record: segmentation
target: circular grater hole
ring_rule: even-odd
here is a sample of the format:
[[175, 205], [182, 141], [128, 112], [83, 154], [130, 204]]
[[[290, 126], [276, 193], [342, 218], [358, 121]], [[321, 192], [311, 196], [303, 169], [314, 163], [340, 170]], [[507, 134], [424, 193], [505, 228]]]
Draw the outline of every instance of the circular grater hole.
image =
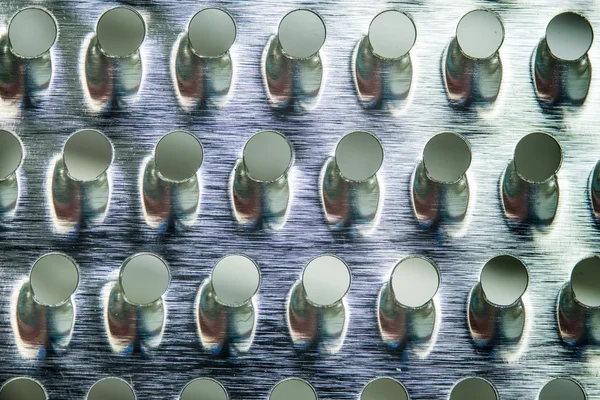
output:
[[450, 400], [498, 400], [498, 393], [492, 384], [483, 378], [472, 377], [461, 380], [457, 383], [452, 390], [450, 396]]
[[336, 304], [341, 301], [350, 289], [351, 281], [351, 273], [349, 268], [345, 262], [339, 258], [331, 255], [323, 255], [315, 258], [308, 263], [303, 271], [302, 282], [308, 301], [318, 307], [328, 307]]
[[228, 400], [229, 397], [225, 388], [216, 380], [208, 378], [199, 378], [187, 383], [180, 395], [180, 400]]
[[357, 131], [348, 134], [341, 139], [336, 148], [335, 155], [335, 160], [342, 176], [349, 181], [362, 182], [374, 176], [379, 170], [383, 162], [384, 153], [382, 144], [375, 136], [370, 133], [361, 131]]
[[93, 130], [80, 130], [71, 135], [65, 144], [63, 152], [64, 162], [69, 175], [75, 180], [80, 181], [91, 181], [96, 179], [103, 175], [109, 167], [113, 158], [113, 148], [109, 139], [99, 131]]
[[417, 34], [415, 25], [412, 19], [404, 13], [396, 10], [388, 10], [377, 15], [372, 21], [369, 28], [368, 38], [375, 54], [380, 57], [386, 59], [397, 59], [402, 57], [410, 51], [415, 43]]
[[126, 57], [136, 52], [139, 48], [144, 40], [146, 32], [145, 22], [140, 14], [131, 8], [119, 6], [108, 10], [101, 16], [97, 24], [96, 31], [98, 44], [103, 52], [110, 57]]
[[504, 40], [504, 27], [498, 15], [493, 12], [486, 10], [473, 10], [462, 17], [458, 24], [456, 34], [456, 39], [461, 50], [468, 57], [475, 59], [486, 59], [494, 55], [500, 48]]
[[141, 306], [150, 304], [160, 299], [167, 289], [170, 282], [170, 272], [167, 263], [159, 257], [153, 254], [147, 253], [142, 253], [129, 257], [122, 265], [119, 278], [123, 293], [127, 301], [132, 304]]
[[571, 285], [575, 299], [584, 306], [593, 308], [600, 307], [600, 257], [590, 257], [577, 263], [572, 272], [571, 277]]
[[448, 184], [455, 183], [465, 174], [469, 167], [471, 162], [471, 150], [467, 141], [460, 135], [453, 133], [440, 133], [431, 138], [425, 146], [423, 154], [423, 163], [426, 171], [429, 178], [436, 182]]
[[279, 25], [278, 32], [278, 36], [279, 42], [284, 53], [293, 58], [302, 59], [308, 58], [316, 54], [320, 50], [324, 43], [326, 38], [326, 29], [324, 21], [316, 12], [306, 9], [299, 9], [291, 12], [284, 16]]
[[368, 383], [361, 393], [360, 400], [409, 400], [409, 396], [405, 387], [399, 382], [391, 378], [384, 377], [375, 379]]
[[20, 140], [16, 135], [8, 131], [0, 130], [0, 181], [6, 179], [14, 174], [21, 164], [23, 157], [23, 148]]
[[518, 175], [527, 182], [534, 183], [543, 183], [554, 177], [561, 167], [562, 161], [562, 152], [561, 147], [557, 140], [545, 133], [532, 133], [522, 138], [518, 143], [515, 149], [514, 160], [515, 168]]
[[217, 301], [227, 306], [237, 307], [247, 303], [257, 292], [259, 288], [261, 279], [259, 268], [254, 261], [247, 257], [242, 255], [232, 255], [223, 258], [214, 266], [211, 276], [211, 282]]
[[236, 25], [232, 16], [226, 11], [220, 8], [212, 7], [201, 10], [192, 17], [188, 27], [188, 38], [191, 48], [195, 54], [201, 57], [213, 58], [221, 56], [229, 50], [236, 38]]
[[49, 51], [56, 41], [58, 33], [57, 23], [53, 16], [46, 10], [36, 7], [28, 7], [16, 13], [12, 18], [9, 24], [8, 33], [8, 39], [13, 53], [18, 56], [25, 58], [34, 58], [42, 55]]
[[194, 177], [201, 166], [203, 162], [204, 154], [203, 148], [199, 140], [191, 133], [184, 131], [174, 131], [165, 135], [161, 138], [156, 146], [154, 154], [156, 167], [160, 176], [168, 181], [175, 182], [184, 182]]
[[77, 265], [74, 260], [66, 255], [59, 253], [50, 253], [41, 257], [33, 264], [30, 275], [30, 284], [35, 299], [39, 304], [47, 306], [58, 306], [68, 301], [76, 290], [79, 282], [79, 270]]
[[575, 61], [585, 56], [591, 47], [593, 40], [593, 32], [591, 24], [584, 16], [571, 12], [565, 12], [554, 17], [547, 26], [546, 35], [546, 43], [552, 55], [558, 59], [566, 61]]
[[269, 400], [317, 400], [318, 398], [315, 389], [307, 382], [298, 378], [288, 378], [277, 383], [270, 393]]
[[557, 378], [547, 383], [542, 389], [537, 400], [586, 400], [587, 398], [586, 394], [581, 385], [571, 378]]
[[438, 269], [432, 261], [421, 257], [408, 257], [399, 262], [394, 268], [391, 277], [391, 288], [397, 302], [403, 306], [413, 308], [421, 307], [427, 304], [434, 297], [438, 290], [440, 282], [440, 278]]
[[489, 260], [485, 265], [481, 273], [480, 282], [482, 290], [486, 299], [494, 305], [502, 307], [510, 306], [516, 303], [526, 291], [529, 281], [527, 269], [520, 259], [507, 255], [500, 255]]
[[293, 151], [291, 143], [280, 133], [275, 131], [262, 131], [252, 136], [247, 142], [243, 151], [243, 163], [250, 177], [259, 182], [269, 182], [277, 180], [287, 173], [293, 162]]
[[99, 380], [91, 387], [86, 397], [86, 400], [136, 400], [135, 392], [131, 386], [125, 381], [119, 378], [110, 377]]
[[47, 400], [48, 398], [46, 391], [40, 383], [28, 377], [18, 377], [20, 378], [15, 378], [8, 381], [0, 388], [0, 400]]

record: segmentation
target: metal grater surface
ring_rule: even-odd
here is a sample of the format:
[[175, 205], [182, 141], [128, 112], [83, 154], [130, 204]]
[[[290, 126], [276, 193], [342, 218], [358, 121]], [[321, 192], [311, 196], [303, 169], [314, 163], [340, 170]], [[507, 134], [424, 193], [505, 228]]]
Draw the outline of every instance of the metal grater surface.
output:
[[[552, 17], [568, 9], [583, 14], [597, 30], [600, 26], [600, 3], [586, 0], [411, 1], [186, 1], [133, 1], [5, 0], [0, 5], [0, 32], [5, 35], [10, 17], [23, 7], [34, 5], [49, 9], [59, 24], [58, 40], [51, 49], [52, 75], [47, 88], [31, 101], [1, 98], [0, 127], [18, 134], [26, 153], [17, 174], [19, 199], [14, 214], [0, 218], [0, 382], [26, 375], [42, 383], [50, 399], [83, 400], [93, 383], [105, 377], [120, 377], [132, 386], [138, 399], [177, 399], [186, 383], [201, 376], [216, 379], [226, 388], [231, 399], [267, 399], [273, 386], [283, 378], [298, 377], [310, 382], [321, 399], [357, 399], [368, 382], [383, 375], [401, 381], [412, 399], [448, 399], [455, 384], [465, 377], [481, 376], [493, 384], [500, 399], [536, 399], [542, 387], [554, 377], [571, 377], [581, 384], [589, 399], [600, 398], [600, 351], [596, 345], [567, 346], [558, 333], [556, 299], [578, 261], [597, 254], [600, 234], [590, 203], [589, 177], [600, 156], [599, 128], [600, 80], [593, 78], [583, 105], [544, 107], [537, 98], [532, 79], [532, 57]], [[326, 222], [321, 199], [320, 181], [323, 167], [342, 137], [351, 131], [368, 131], [380, 138], [385, 157], [378, 176], [383, 195], [381, 214], [372, 229], [363, 233], [351, 227], [336, 229]], [[76, 311], [71, 340], [65, 352], [43, 349], [28, 355], [17, 344], [15, 303], [34, 262], [47, 252], [64, 252], [79, 264], [80, 283], [72, 299]], [[320, 52], [324, 73], [320, 92], [311, 108], [275, 109], [266, 96], [263, 65], [265, 48], [285, 14], [300, 7], [317, 11], [326, 23], [327, 38]], [[162, 136], [178, 129], [196, 134], [204, 149], [199, 215], [188, 229], [152, 228], [145, 220], [141, 200], [143, 166]], [[248, 230], [235, 220], [231, 202], [231, 175], [247, 140], [261, 130], [279, 131], [294, 145], [294, 163], [288, 174], [292, 193], [286, 223], [278, 228], [263, 226]], [[210, 351], [201, 344], [198, 332], [198, 291], [217, 261], [229, 254], [245, 254], [257, 263], [263, 278], [255, 299], [256, 329], [249, 351]], [[224, 7], [237, 22], [237, 38], [230, 50], [234, 81], [222, 104], [184, 107], [177, 96], [173, 74], [178, 41], [195, 12], [209, 6]], [[109, 138], [114, 148], [114, 159], [108, 173], [110, 200], [104, 222], [63, 232], [56, 223], [51, 202], [63, 193], [52, 191], [53, 167], [70, 135], [81, 129], [97, 129]], [[409, 13], [417, 29], [416, 43], [410, 52], [413, 74], [409, 95], [397, 108], [365, 108], [358, 100], [353, 74], [353, 54], [375, 15], [390, 8]], [[111, 345], [105, 322], [105, 304], [124, 260], [139, 252], [155, 253], [168, 263], [172, 280], [164, 296], [165, 326], [157, 347], [137, 345], [117, 353]], [[329, 352], [318, 346], [302, 350], [291, 340], [286, 313], [291, 289], [310, 260], [324, 252], [342, 258], [352, 271], [352, 285], [344, 300], [348, 321], [340, 347]], [[138, 11], [146, 23], [146, 37], [139, 50], [143, 70], [138, 92], [122, 103], [96, 107], [84, 89], [87, 49], [101, 13], [116, 5], [127, 5]], [[461, 16], [479, 7], [497, 12], [505, 28], [505, 39], [499, 52], [504, 70], [497, 99], [489, 105], [451, 106], [441, 69]], [[421, 226], [415, 219], [411, 202], [411, 178], [429, 139], [439, 132], [456, 132], [469, 140], [473, 158], [467, 174], [471, 192], [468, 213], [459, 228]], [[547, 132], [559, 141], [564, 157], [558, 176], [560, 196], [555, 219], [549, 226], [511, 225], [503, 213], [499, 182], [520, 139], [531, 132]], [[397, 262], [412, 254], [432, 259], [440, 271], [441, 283], [435, 299], [437, 319], [432, 339], [422, 347], [409, 343], [403, 350], [384, 345], [378, 324], [378, 296]], [[528, 267], [529, 285], [522, 301], [526, 311], [525, 327], [517, 347], [500, 344], [490, 349], [476, 348], [467, 323], [468, 299], [486, 261], [501, 253], [518, 257]], [[600, 54], [595, 44], [588, 53], [592, 67], [600, 63]], [[34, 322], [27, 334], [35, 343], [41, 325]]]

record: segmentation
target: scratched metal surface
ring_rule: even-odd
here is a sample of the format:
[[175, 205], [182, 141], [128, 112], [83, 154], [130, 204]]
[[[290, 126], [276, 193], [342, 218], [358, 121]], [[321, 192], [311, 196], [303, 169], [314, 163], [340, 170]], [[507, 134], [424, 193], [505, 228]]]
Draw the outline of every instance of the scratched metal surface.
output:
[[[83, 399], [90, 386], [101, 377], [116, 376], [131, 382], [139, 399], [175, 399], [186, 382], [200, 376], [217, 378], [235, 399], [265, 399], [274, 383], [285, 377], [298, 376], [311, 382], [322, 399], [356, 399], [366, 382], [377, 376], [391, 376], [403, 382], [413, 399], [446, 399], [456, 380], [473, 374], [491, 380], [502, 399], [534, 399], [544, 383], [556, 375], [577, 378], [591, 398], [600, 398], [600, 357], [590, 349], [567, 349], [556, 332], [555, 297], [577, 261], [595, 252], [600, 240], [587, 197], [587, 179], [600, 154], [597, 110], [600, 105], [600, 80], [593, 78], [587, 103], [562, 115], [543, 112], [534, 95], [530, 71], [531, 54], [544, 33], [547, 22], [560, 11], [571, 9], [585, 14], [596, 28], [600, 27], [599, 3], [587, 0], [551, 2], [543, 0], [469, 1], [451, 2], [440, 0], [406, 2], [349, 0], [345, 1], [127, 1], [145, 17], [149, 29], [141, 51], [145, 70], [138, 98], [125, 108], [99, 114], [90, 110], [80, 84], [81, 49], [84, 37], [93, 31], [99, 14], [117, 2], [101, 1], [30, 1], [50, 9], [60, 24], [59, 40], [52, 50], [54, 72], [50, 87], [39, 105], [30, 108], [4, 102], [0, 110], [0, 126], [19, 134], [27, 154], [19, 173], [20, 199], [15, 216], [0, 223], [0, 382], [22, 375], [34, 377], [45, 386], [51, 399]], [[75, 297], [77, 312], [73, 337], [67, 353], [26, 360], [17, 349], [10, 319], [10, 298], [16, 282], [27, 275], [34, 260], [47, 251], [64, 251], [81, 265], [81, 282]], [[334, 234], [324, 222], [317, 183], [322, 166], [343, 134], [359, 129], [376, 133], [386, 150], [381, 176], [386, 190], [382, 217], [374, 233], [362, 236]], [[166, 295], [167, 323], [161, 347], [144, 354], [116, 355], [109, 346], [103, 324], [101, 289], [115, 278], [121, 264], [131, 253], [153, 251], [169, 262], [173, 279]], [[108, 216], [102, 225], [67, 235], [57, 233], [48, 208], [47, 175], [51, 158], [58, 156], [67, 137], [77, 129], [96, 128], [108, 135], [116, 150], [111, 172], [112, 192]], [[234, 87], [226, 106], [187, 112], [178, 105], [170, 74], [171, 52], [176, 39], [197, 9], [215, 3], [231, 12], [238, 24], [238, 38], [231, 52], [234, 65]], [[285, 12], [301, 6], [316, 9], [325, 19], [329, 35], [322, 51], [326, 81], [316, 109], [307, 112], [283, 113], [269, 107], [263, 86], [260, 62], [263, 49]], [[201, 213], [191, 231], [158, 234], [145, 224], [140, 204], [138, 176], [142, 161], [164, 133], [181, 128], [197, 134], [205, 148]], [[259, 313], [255, 340], [248, 355], [216, 356], [204, 352], [199, 343], [193, 306], [198, 289], [217, 259], [234, 252], [243, 252], [258, 262], [264, 276], [257, 301]], [[261, 129], [276, 129], [287, 135], [295, 147], [294, 192], [289, 218], [282, 230], [244, 231], [232, 218], [227, 182], [247, 138]], [[415, 73], [409, 104], [398, 113], [362, 109], [352, 83], [351, 53], [375, 14], [393, 6], [412, 14], [419, 34], [411, 54]], [[342, 349], [336, 354], [303, 353], [293, 349], [286, 326], [285, 307], [288, 292], [309, 259], [327, 251], [348, 261], [354, 278], [348, 297], [350, 324]], [[422, 358], [410, 350], [400, 355], [383, 346], [377, 328], [376, 297], [396, 261], [410, 254], [423, 254], [436, 262], [441, 271], [441, 325], [431, 352]], [[486, 260], [500, 252], [518, 256], [528, 265], [531, 281], [526, 297], [528, 317], [525, 346], [510, 360], [474, 349], [466, 325], [466, 300]], [[504, 64], [504, 78], [497, 103], [485, 109], [459, 110], [449, 106], [441, 78], [441, 57], [462, 14], [481, 6], [497, 11], [505, 24], [506, 38], [500, 53]], [[474, 153], [469, 175], [473, 193], [468, 224], [459, 234], [420, 228], [413, 217], [409, 195], [410, 176], [428, 139], [440, 131], [453, 131], [466, 135]], [[511, 157], [515, 145], [523, 135], [538, 130], [555, 135], [564, 149], [564, 163], [559, 175], [561, 194], [557, 217], [548, 232], [529, 232], [510, 229], [502, 215], [498, 188], [500, 175]], [[11, 14], [29, 2], [9, 0], [0, 4], [0, 29], [4, 31]], [[599, 63], [600, 53], [594, 44], [590, 52], [592, 65]]]

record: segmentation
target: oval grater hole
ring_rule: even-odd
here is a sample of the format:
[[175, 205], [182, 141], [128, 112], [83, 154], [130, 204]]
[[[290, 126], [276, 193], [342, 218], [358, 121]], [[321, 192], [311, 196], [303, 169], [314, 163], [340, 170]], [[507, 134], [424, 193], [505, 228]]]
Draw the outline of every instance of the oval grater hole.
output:
[[36, 380], [26, 377], [18, 377], [10, 380], [4, 384], [0, 390], [0, 400], [47, 400], [48, 398], [47, 394], [43, 386]]
[[582, 15], [572, 12], [566, 12], [558, 15], [553, 18], [548, 25], [546, 31], [546, 42], [551, 53], [555, 57], [560, 60], [569, 61], [575, 61], [585, 56], [591, 47], [593, 40], [593, 31], [590, 22]]
[[75, 180], [80, 181], [92, 181], [104, 174], [111, 164], [113, 157], [113, 148], [109, 139], [99, 131], [93, 130], [80, 130], [71, 135], [65, 144], [63, 152], [64, 163], [70, 176]]
[[18, 137], [14, 134], [5, 130], [0, 130], [0, 181], [8, 178], [14, 174], [21, 164], [23, 157], [23, 147]]
[[404, 386], [399, 382], [391, 378], [384, 377], [375, 379], [368, 383], [361, 393], [360, 400], [409, 400], [408, 392]]
[[403, 306], [413, 308], [422, 307], [432, 300], [438, 290], [440, 282], [440, 277], [438, 269], [433, 262], [425, 258], [419, 257], [408, 257], [399, 262], [394, 268], [390, 279], [392, 291], [397, 302]]
[[269, 400], [317, 400], [318, 398], [315, 389], [307, 382], [298, 378], [288, 378], [277, 383], [270, 393]]
[[96, 31], [98, 43], [102, 51], [109, 57], [126, 57], [136, 52], [139, 48], [144, 40], [146, 32], [146, 27], [143, 17], [136, 11], [128, 7], [115, 7], [105, 12], [100, 18], [97, 24]]
[[30, 275], [30, 282], [32, 291], [35, 299], [39, 304], [47, 306], [59, 306], [69, 300], [77, 288], [79, 281], [79, 270], [77, 265], [73, 259], [61, 253], [50, 253], [41, 257], [33, 264]]
[[436, 182], [449, 184], [457, 182], [466, 172], [470, 165], [472, 156], [470, 147], [467, 141], [460, 135], [453, 133], [440, 133], [431, 138], [426, 145], [423, 154], [423, 163], [426, 171], [429, 178]]
[[304, 270], [302, 278], [302, 283], [308, 300], [313, 304], [319, 307], [326, 307], [334, 305], [341, 301], [350, 288], [351, 282], [351, 276], [350, 269], [344, 261], [337, 257], [330, 255], [323, 255], [315, 258], [308, 263]]
[[374, 54], [385, 59], [397, 59], [402, 57], [408, 53], [412, 48], [416, 40], [417, 31], [414, 22], [409, 16], [402, 12], [395, 10], [387, 10], [377, 15], [372, 21], [369, 28], [368, 38], [373, 50]]
[[483, 378], [473, 377], [461, 380], [457, 383], [452, 390], [450, 396], [450, 400], [498, 400], [498, 395], [496, 390], [492, 384]]
[[229, 50], [236, 38], [236, 25], [232, 16], [226, 11], [220, 8], [212, 7], [201, 10], [192, 17], [188, 27], [188, 38], [192, 51], [197, 55], [201, 57], [213, 58], [221, 56]]
[[383, 162], [384, 153], [382, 144], [375, 136], [368, 132], [359, 131], [355, 131], [344, 136], [337, 145], [335, 152], [335, 160], [341, 174], [346, 180], [359, 182], [364, 181], [374, 176], [379, 170]]
[[496, 306], [505, 307], [515, 304], [522, 296], [525, 292], [529, 282], [529, 278], [527, 269], [523, 262], [517, 258], [509, 255], [500, 255], [489, 260], [485, 265], [481, 273], [480, 280], [481, 287], [485, 297], [489, 302]]
[[199, 378], [187, 383], [180, 395], [180, 400], [228, 400], [229, 397], [225, 388], [216, 380], [208, 378]]
[[135, 400], [136, 398], [133, 388], [125, 381], [119, 378], [110, 377], [99, 380], [91, 387], [87, 395], [86, 400]]
[[262, 131], [252, 136], [246, 143], [243, 152], [243, 159], [244, 165], [250, 177], [255, 180], [261, 182], [269, 182], [277, 180], [287, 173], [293, 161], [293, 151], [291, 143], [280, 133], [275, 131]]
[[462, 17], [457, 26], [456, 37], [459, 47], [466, 56], [475, 59], [484, 59], [492, 57], [500, 48], [504, 40], [504, 27], [498, 15], [493, 12], [486, 10], [473, 10]]
[[571, 277], [571, 285], [575, 299], [581, 304], [587, 307], [600, 307], [600, 257], [590, 257], [577, 263], [572, 272]]
[[586, 400], [587, 396], [581, 385], [571, 378], [556, 378], [545, 385], [540, 392], [538, 400]]
[[50, 50], [56, 41], [58, 33], [57, 23], [53, 16], [46, 10], [36, 7], [28, 7], [16, 13], [12, 18], [9, 24], [8, 33], [8, 38], [11, 46], [12, 52], [18, 56], [26, 58], [35, 58], [41, 56]]
[[298, 9], [291, 12], [284, 16], [279, 25], [278, 32], [279, 42], [284, 53], [293, 58], [303, 59], [308, 58], [316, 54], [324, 44], [326, 36], [326, 29], [324, 21], [316, 12], [306, 9]]
[[124, 262], [121, 268], [119, 277], [124, 296], [128, 302], [134, 305], [148, 305], [160, 299], [167, 289], [170, 282], [170, 272], [167, 263], [159, 257], [153, 254], [147, 253], [140, 253], [129, 258]]
[[255, 262], [246, 256], [240, 255], [231, 255], [219, 260], [213, 269], [211, 277], [212, 286], [217, 300], [224, 305], [236, 307], [247, 303], [257, 292], [259, 288], [261, 278], [259, 269]]
[[204, 158], [204, 153], [203, 148], [199, 140], [191, 133], [184, 131], [173, 131], [163, 136], [155, 147], [154, 156], [157, 170], [161, 177], [168, 181], [175, 182], [184, 182], [194, 177], [201, 166]]
[[557, 140], [550, 135], [543, 133], [532, 133], [522, 138], [518, 143], [515, 149], [514, 158], [515, 169], [519, 176], [526, 181], [532, 183], [543, 183], [554, 177], [561, 167], [562, 161], [562, 152], [561, 147]]

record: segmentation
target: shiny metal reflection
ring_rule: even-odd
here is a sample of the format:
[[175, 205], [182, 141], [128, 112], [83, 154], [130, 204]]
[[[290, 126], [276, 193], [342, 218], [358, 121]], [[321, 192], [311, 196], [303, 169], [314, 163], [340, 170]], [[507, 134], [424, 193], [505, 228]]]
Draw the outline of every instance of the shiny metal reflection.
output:
[[141, 86], [143, 70], [142, 59], [138, 51], [127, 57], [109, 57], [100, 50], [96, 36], [92, 35], [84, 41], [85, 56], [82, 80], [90, 108], [95, 111], [107, 111], [124, 107], [131, 101], [133, 101]]
[[335, 229], [339, 230], [355, 227], [360, 232], [369, 232], [375, 227], [380, 215], [383, 203], [383, 191], [377, 176], [379, 170], [383, 162], [384, 153], [382, 144], [375, 136], [368, 132], [357, 131], [346, 135], [337, 145], [334, 157], [326, 160], [321, 176], [321, 198], [327, 222]]
[[7, 35], [0, 37], [0, 98], [11, 104], [22, 104], [26, 106], [36, 106], [41, 100], [44, 93], [50, 85], [53, 70], [51, 56], [51, 50], [56, 40], [58, 32], [56, 18], [48, 11], [39, 7], [27, 7], [17, 12], [10, 20]]
[[107, 285], [104, 290], [104, 319], [106, 332], [112, 349], [115, 353], [124, 354], [130, 354], [134, 352], [145, 352], [155, 349], [160, 345], [164, 332], [167, 312], [164, 296], [171, 279], [168, 265], [162, 258], [150, 253], [139, 253], [130, 257], [122, 264], [119, 274], [119, 280]]
[[299, 9], [289, 13], [280, 21], [278, 35], [272, 36], [266, 44], [262, 59], [262, 74], [268, 99], [273, 107], [281, 109], [311, 109], [316, 106], [323, 81], [323, 65], [319, 52], [326, 39], [326, 30], [324, 21], [316, 12], [306, 9]]
[[112, 377], [104, 378], [96, 382], [89, 390], [85, 400], [105, 400], [109, 399], [114, 400], [136, 400], [135, 392], [129, 383], [120, 378]]
[[261, 131], [250, 138], [244, 147], [242, 159], [237, 162], [233, 169], [230, 184], [230, 189], [233, 213], [236, 220], [242, 227], [249, 229], [258, 228], [265, 226], [276, 229], [282, 228], [287, 219], [291, 201], [292, 187], [289, 177], [289, 171], [293, 164], [294, 153], [292, 145], [281, 133], [274, 131]]
[[271, 391], [269, 396], [269, 400], [319, 400], [315, 390], [312, 385], [303, 379], [293, 377], [291, 378], [287, 378], [282, 380], [275, 385]]
[[254, 339], [256, 329], [257, 309], [253, 298], [241, 305], [236, 307], [226, 306], [219, 302], [210, 279], [206, 279], [200, 287], [196, 304], [196, 310], [199, 338], [203, 349], [213, 354], [220, 354], [227, 353], [234, 355], [245, 353], [249, 351]]
[[590, 202], [593, 215], [597, 220], [600, 220], [600, 160], [595, 166], [591, 173], [589, 180], [589, 190]]
[[452, 400], [498, 400], [498, 393], [493, 385], [485, 379], [477, 377], [470, 377], [461, 380], [453, 387], [449, 399]]
[[544, 385], [539, 394], [537, 400], [561, 400], [565, 399], [574, 400], [587, 400], [587, 395], [582, 385], [573, 379], [571, 378], [555, 378]]
[[455, 36], [444, 53], [442, 60], [442, 72], [445, 88], [451, 105], [461, 107], [477, 104], [483, 105], [493, 103], [498, 96], [502, 79], [503, 69], [499, 51], [504, 39], [504, 28], [500, 17], [492, 11], [481, 9], [468, 12], [459, 22]]
[[179, 400], [229, 400], [229, 396], [225, 388], [216, 380], [209, 378], [197, 378], [187, 383], [181, 393], [180, 392]]
[[0, 130], [0, 220], [4, 218], [12, 216], [16, 210], [19, 194], [18, 175], [17, 171], [23, 161], [24, 155], [23, 145], [17, 135], [9, 131], [4, 130]]
[[353, 74], [355, 86], [361, 103], [365, 108], [384, 108], [393, 110], [399, 108], [408, 96], [412, 82], [413, 70], [409, 52], [412, 48], [416, 40], [416, 28], [412, 19], [406, 14], [397, 10], [387, 10], [377, 15], [371, 22], [368, 35], [362, 38], [355, 49], [353, 57]]
[[419, 353], [424, 351], [431, 346], [435, 330], [438, 323], [440, 310], [436, 309], [434, 298], [438, 290], [440, 281], [439, 271], [433, 262], [422, 257], [412, 256], [400, 261], [394, 268], [389, 280], [380, 291], [378, 299], [378, 323], [380, 334], [384, 343], [395, 350], [403, 351], [409, 345]]
[[210, 279], [206, 280], [200, 288], [197, 300], [198, 331], [202, 347], [213, 354], [228, 352], [232, 354], [238, 354], [248, 352], [253, 342], [256, 329], [257, 308], [255, 296], [259, 288], [261, 280], [260, 270], [254, 261], [244, 255], [229, 255], [218, 261], [213, 268]]
[[407, 391], [403, 384], [396, 380], [388, 377], [375, 378], [367, 384], [360, 395], [360, 400], [409, 400], [409, 396]]
[[311, 260], [304, 269], [302, 279], [294, 284], [291, 289], [287, 306], [287, 322], [292, 341], [296, 349], [304, 351], [314, 350], [332, 354], [340, 350], [346, 335], [349, 319], [349, 311], [344, 298], [351, 285], [351, 277], [349, 268], [343, 260], [331, 255], [322, 255]]
[[14, 56], [7, 47], [8, 42], [6, 36], [0, 38], [0, 75], [0, 98], [9, 104], [33, 107], [39, 104], [43, 97], [44, 93], [50, 86], [53, 71], [51, 58], [49, 53], [39, 57], [31, 59], [24, 59]]
[[586, 98], [590, 87], [592, 68], [587, 53], [593, 41], [593, 31], [590, 22], [582, 15], [572, 12], [565, 12], [554, 17], [547, 26], [546, 35], [539, 43], [534, 52], [532, 63], [532, 69], [533, 81], [537, 97], [544, 108], [551, 108], [558, 105], [575, 106], [582, 104]]
[[186, 108], [219, 107], [225, 104], [228, 99], [232, 86], [233, 74], [233, 64], [229, 51], [217, 58], [198, 57], [191, 49], [187, 35], [181, 35], [176, 43], [176, 53], [173, 68], [173, 74], [179, 101], [182, 106]]
[[17, 348], [21, 356], [26, 359], [42, 359], [51, 354], [60, 354], [66, 351], [71, 341], [76, 315], [75, 301], [70, 297], [60, 305], [52, 307], [42, 305], [35, 299], [30, 280], [26, 278], [17, 283], [12, 292], [10, 309], [12, 326]]
[[128, 7], [115, 7], [105, 12], [100, 18], [97, 25], [95, 34], [89, 35], [84, 42], [84, 63], [82, 69], [82, 82], [91, 108], [95, 111], [109, 110], [122, 108], [134, 99], [140, 88], [143, 71], [142, 59], [139, 48], [144, 40], [146, 28], [143, 18], [134, 10]]
[[0, 400], [18, 400], [22, 399], [33, 400], [47, 400], [48, 396], [46, 391], [40, 382], [29, 377], [17, 377], [5, 382], [0, 389]]
[[186, 33], [180, 35], [175, 45], [175, 51], [174, 64], [172, 70], [179, 101], [182, 106], [187, 108], [214, 107], [222, 106], [227, 100], [232, 85], [233, 75], [233, 66], [229, 49], [235, 41], [237, 30], [234, 18], [225, 10], [217, 7], [209, 7], [201, 10], [192, 17]]
[[95, 130], [80, 130], [71, 135], [65, 144], [62, 155], [50, 162], [50, 180], [49, 199], [54, 226], [59, 233], [67, 233], [101, 224], [108, 213], [110, 201], [111, 187], [111, 180], [108, 170], [113, 160], [113, 148], [109, 139], [100, 132]]
[[201, 184], [200, 171], [204, 156], [204, 150], [199, 140], [191, 133], [184, 131], [174, 131], [163, 136], [156, 146], [153, 156], [144, 161], [140, 177], [141, 197], [145, 221], [151, 228], [161, 231], [192, 227], [200, 211]]
[[557, 317], [559, 333], [564, 342], [569, 346], [595, 345], [600, 343], [600, 338], [598, 334], [600, 317], [600, 257], [594, 256], [582, 260], [573, 268], [570, 279], [560, 290], [557, 303]]
[[122, 287], [117, 283], [111, 283], [105, 289], [104, 302], [105, 306], [104, 323], [110, 346], [113, 352], [124, 355], [140, 352], [144, 353], [159, 347], [164, 333], [167, 313], [165, 301], [161, 298], [153, 303], [145, 306], [135, 306], [126, 300]]
[[504, 353], [516, 352], [524, 335], [526, 320], [526, 308], [522, 299], [529, 282], [529, 276], [525, 265], [517, 258], [507, 255], [500, 255], [489, 260], [482, 269], [480, 281], [470, 292], [468, 302], [468, 325], [471, 336], [476, 347], [488, 350], [500, 345]]
[[161, 231], [168, 231], [181, 228], [186, 229], [194, 225], [200, 210], [201, 185], [200, 180], [197, 176], [181, 183], [168, 182], [159, 177], [154, 159], [149, 157], [144, 164], [141, 181], [142, 201], [145, 222], [152, 228]]
[[460, 223], [465, 219], [468, 210], [470, 195], [470, 188], [466, 173], [471, 163], [471, 150], [468, 141], [460, 135], [453, 133], [440, 133], [429, 140], [424, 149], [422, 161], [418, 163], [413, 173], [411, 188], [411, 197], [414, 214], [420, 224], [428, 227], [435, 226], [441, 223]]
[[537, 225], [549, 225], [554, 219], [559, 201], [559, 190], [557, 174], [562, 164], [562, 148], [556, 139], [546, 133], [532, 133], [522, 138], [516, 146], [513, 160], [508, 165], [501, 178], [501, 196], [504, 213], [510, 223], [516, 226], [526, 223]]

